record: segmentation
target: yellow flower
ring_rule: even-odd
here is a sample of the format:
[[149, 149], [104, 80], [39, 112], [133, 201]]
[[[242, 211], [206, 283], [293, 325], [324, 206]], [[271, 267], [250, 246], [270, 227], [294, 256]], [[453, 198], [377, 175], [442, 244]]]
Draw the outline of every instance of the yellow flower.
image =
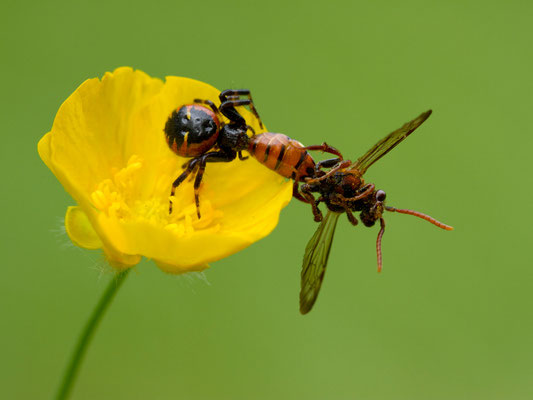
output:
[[[122, 270], [137, 264], [143, 256], [153, 259], [162, 270], [173, 273], [203, 270], [211, 262], [233, 254], [269, 234], [277, 224], [280, 211], [291, 200], [291, 183], [251, 158], [245, 161], [208, 164], [200, 192], [201, 219], [197, 219], [192, 182], [185, 182], [179, 186], [173, 199], [174, 211], [170, 216], [168, 210], [171, 184], [182, 171], [182, 165], [187, 159], [178, 157], [168, 148], [163, 131], [168, 115], [179, 106], [192, 103], [195, 98], [208, 99], [218, 104], [218, 90], [202, 82], [180, 77], [167, 77], [165, 82], [129, 68], [120, 68], [111, 73], [106, 73], [101, 81], [95, 78], [86, 81], [60, 106], [51, 131], [39, 141], [38, 150], [41, 158], [79, 205], [68, 208], [65, 219], [67, 234], [76, 245], [89, 249], [102, 248], [111, 265]], [[258, 134], [262, 132], [257, 120], [244, 108], [241, 113]]]

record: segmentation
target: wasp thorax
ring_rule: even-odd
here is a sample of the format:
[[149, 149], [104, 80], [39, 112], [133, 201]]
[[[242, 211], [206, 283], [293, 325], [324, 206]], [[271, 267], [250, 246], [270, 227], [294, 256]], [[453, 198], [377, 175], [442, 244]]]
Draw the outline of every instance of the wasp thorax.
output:
[[339, 186], [341, 190], [340, 193], [342, 193], [345, 198], [354, 197], [357, 191], [362, 185], [361, 179], [353, 174], [349, 174], [343, 173]]

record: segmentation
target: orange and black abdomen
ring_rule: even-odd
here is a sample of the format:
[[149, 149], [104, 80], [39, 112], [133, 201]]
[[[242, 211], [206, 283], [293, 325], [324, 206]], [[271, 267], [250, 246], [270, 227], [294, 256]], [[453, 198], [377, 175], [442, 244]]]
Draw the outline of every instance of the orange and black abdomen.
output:
[[251, 137], [248, 149], [248, 152], [261, 163], [270, 169], [275, 171], [284, 177], [294, 179], [298, 176], [298, 180], [303, 180], [303, 178], [313, 175], [314, 171], [315, 163], [313, 159], [301, 143], [283, 134], [266, 132], [261, 134]]
[[181, 157], [195, 157], [205, 153], [214, 146], [218, 138], [220, 124], [217, 116], [211, 109], [198, 105], [194, 104], [192, 105], [185, 105], [174, 111], [167, 120], [164, 131], [167, 143], [171, 150]]

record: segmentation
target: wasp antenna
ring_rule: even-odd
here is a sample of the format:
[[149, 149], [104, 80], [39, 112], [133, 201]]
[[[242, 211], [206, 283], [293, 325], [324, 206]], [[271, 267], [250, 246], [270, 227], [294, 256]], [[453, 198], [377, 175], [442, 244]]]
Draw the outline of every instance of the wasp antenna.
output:
[[378, 273], [380, 273], [382, 269], [382, 256], [381, 243], [385, 228], [385, 222], [383, 218], [380, 218], [381, 229], [379, 231], [376, 243], [377, 257], [378, 269]]
[[398, 209], [393, 207], [387, 206], [384, 207], [388, 211], [401, 213], [415, 216], [423, 219], [433, 224], [438, 227], [449, 231], [454, 229], [453, 227], [445, 224], [439, 221], [428, 215], [416, 211], [405, 209]]

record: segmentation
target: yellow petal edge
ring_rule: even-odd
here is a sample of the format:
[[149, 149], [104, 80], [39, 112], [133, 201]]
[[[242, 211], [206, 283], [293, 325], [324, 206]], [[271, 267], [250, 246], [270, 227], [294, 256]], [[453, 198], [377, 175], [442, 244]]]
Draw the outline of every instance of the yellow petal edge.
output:
[[67, 210], [65, 217], [65, 225], [67, 234], [73, 243], [78, 246], [87, 249], [101, 249], [103, 246], [102, 242], [93, 228], [87, 216], [80, 207], [70, 206]]
[[[162, 270], [171, 273], [205, 270], [207, 263], [229, 256], [269, 234], [277, 224], [281, 210], [292, 198], [292, 183], [253, 160], [208, 164], [200, 191], [201, 219], [197, 219], [192, 182], [184, 182], [178, 189], [173, 200], [174, 213], [168, 214], [169, 193], [172, 183], [182, 171], [182, 165], [187, 159], [176, 156], [168, 147], [164, 138], [163, 129], [170, 112], [184, 104], [191, 104], [195, 98], [208, 99], [219, 105], [218, 90], [202, 82], [187, 78], [167, 77], [165, 82], [128, 67], [122, 67], [97, 79], [88, 79], [61, 105], [50, 131], [38, 143], [39, 155], [79, 206], [67, 208], [65, 222], [67, 231], [74, 244], [87, 249], [102, 248], [110, 264], [120, 270], [138, 264], [142, 256], [153, 259]], [[263, 131], [252, 114], [243, 108], [242, 114], [258, 134]]]

